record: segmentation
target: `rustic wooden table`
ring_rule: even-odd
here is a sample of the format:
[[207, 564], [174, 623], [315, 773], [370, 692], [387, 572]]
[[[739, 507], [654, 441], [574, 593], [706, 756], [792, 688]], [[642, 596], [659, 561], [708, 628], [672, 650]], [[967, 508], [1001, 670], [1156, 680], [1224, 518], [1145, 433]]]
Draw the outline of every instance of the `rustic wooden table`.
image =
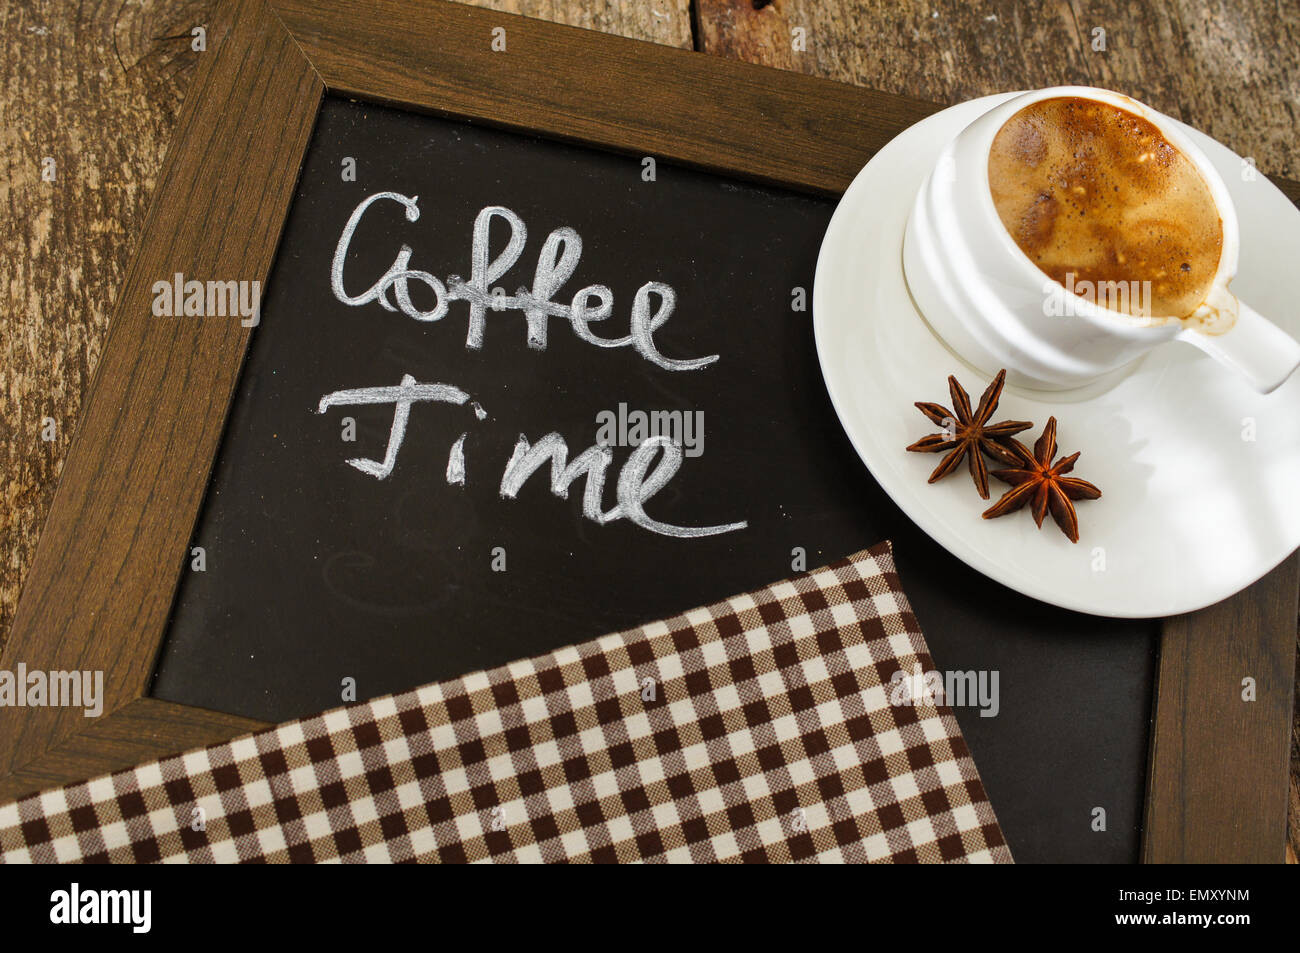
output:
[[[208, 21], [212, 0], [140, 0], [19, 2], [0, 5], [0, 59], [1, 194], [9, 223], [0, 236], [0, 555], [0, 648], [4, 640], [105, 335], [115, 290], [121, 284], [177, 115], [201, 53], [192, 49], [191, 29]], [[1205, 130], [1268, 172], [1300, 180], [1300, 0], [1179, 1], [1157, 4], [1052, 1], [1023, 5], [985, 0], [931, 0], [923, 4], [868, 0], [475, 0], [478, 5], [791, 69], [944, 103], [1009, 89], [1077, 82], [1120, 89]], [[1300, 717], [1292, 734], [1288, 860], [1300, 850]], [[1231, 627], [1240, 612], [1266, 609], [1241, 597], [1220, 609], [1221, 627]], [[1268, 589], [1285, 597], [1295, 583], [1295, 557]], [[1181, 724], [1182, 710], [1164, 716]]]

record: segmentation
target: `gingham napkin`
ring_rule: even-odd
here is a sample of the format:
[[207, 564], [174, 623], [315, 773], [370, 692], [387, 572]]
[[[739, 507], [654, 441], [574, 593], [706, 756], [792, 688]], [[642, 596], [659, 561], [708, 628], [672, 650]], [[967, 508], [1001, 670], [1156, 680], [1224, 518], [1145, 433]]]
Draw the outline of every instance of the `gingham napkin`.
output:
[[0, 861], [106, 861], [796, 861], [1012, 861], [951, 709], [924, 704], [890, 705], [890, 676], [933, 667], [885, 543], [823, 568], [665, 620], [510, 665], [285, 723], [272, 729], [0, 805]]

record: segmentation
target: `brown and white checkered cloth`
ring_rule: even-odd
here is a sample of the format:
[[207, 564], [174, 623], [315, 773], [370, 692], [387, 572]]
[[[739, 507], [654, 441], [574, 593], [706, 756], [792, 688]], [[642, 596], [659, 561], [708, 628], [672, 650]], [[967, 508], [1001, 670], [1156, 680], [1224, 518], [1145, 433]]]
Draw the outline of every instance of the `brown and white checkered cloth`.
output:
[[1010, 862], [1011, 857], [951, 710], [927, 705], [890, 705], [891, 675], [933, 667], [885, 543], [823, 568], [665, 620], [525, 661], [342, 708], [0, 806], [0, 858], [6, 862], [111, 861], [793, 861]]

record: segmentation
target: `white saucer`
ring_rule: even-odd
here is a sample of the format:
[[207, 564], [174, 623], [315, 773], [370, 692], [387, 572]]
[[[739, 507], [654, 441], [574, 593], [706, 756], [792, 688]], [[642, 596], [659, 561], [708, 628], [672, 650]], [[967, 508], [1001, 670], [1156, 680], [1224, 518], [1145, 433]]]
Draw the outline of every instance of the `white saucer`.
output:
[[[973, 568], [1021, 593], [1069, 609], [1113, 617], [1160, 617], [1184, 613], [1216, 602], [1252, 584], [1300, 546], [1300, 372], [1268, 397], [1257, 394], [1195, 348], [1175, 341], [1154, 350], [1108, 391], [1052, 395], [1006, 388], [995, 419], [1033, 420], [1030, 445], [1050, 416], [1057, 416], [1059, 453], [1082, 452], [1074, 474], [1101, 487], [1102, 500], [1078, 503], [1081, 543], [1072, 545], [1048, 518], [1040, 532], [1027, 511], [985, 521], [980, 515], [1007, 487], [991, 479], [989, 501], [981, 500], [964, 466], [937, 484], [925, 483], [939, 457], [903, 450], [934, 427], [912, 404], [920, 399], [950, 406], [946, 378], [954, 372], [975, 403], [990, 379], [958, 360], [930, 330], [912, 303], [901, 268], [903, 227], [917, 191], [943, 145], [981, 113], [1015, 92], [970, 101], [933, 115], [896, 137], [859, 173], [837, 207], [820, 250], [813, 296], [814, 325], [820, 362], [832, 403], [853, 445], [879, 484], [922, 530]], [[1243, 159], [1203, 134], [1184, 126], [1222, 173], [1239, 211], [1242, 265], [1232, 288], [1257, 309], [1300, 338], [1300, 211], [1261, 174], [1246, 182]]]

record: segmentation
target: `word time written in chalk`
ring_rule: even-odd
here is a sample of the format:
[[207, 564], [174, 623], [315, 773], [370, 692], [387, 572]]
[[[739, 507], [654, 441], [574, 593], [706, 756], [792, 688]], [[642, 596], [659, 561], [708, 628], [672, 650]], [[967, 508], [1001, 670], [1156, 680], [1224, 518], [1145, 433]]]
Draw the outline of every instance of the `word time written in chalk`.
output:
[[[403, 243], [391, 266], [366, 290], [352, 296], [345, 288], [345, 264], [359, 224], [369, 208], [381, 200], [401, 204], [411, 224], [421, 217], [416, 198], [393, 192], [378, 192], [362, 200], [352, 212], [337, 243], [329, 274], [334, 298], [355, 308], [373, 303], [425, 323], [445, 319], [453, 302], [468, 303], [467, 349], [483, 348], [488, 312], [521, 311], [529, 348], [545, 351], [551, 319], [567, 320], [576, 337], [599, 348], [629, 348], [663, 371], [697, 371], [718, 361], [720, 354], [681, 359], [662, 354], [653, 337], [675, 310], [677, 296], [671, 286], [653, 280], [642, 285], [633, 297], [627, 335], [611, 338], [596, 334], [590, 326], [611, 318], [614, 296], [608, 286], [593, 283], [576, 291], [566, 304], [554, 300], [577, 269], [582, 249], [582, 238], [569, 226], [551, 230], [538, 256], [531, 288], [522, 287], [512, 297], [489, 290], [520, 260], [528, 237], [525, 223], [514, 211], [498, 205], [481, 209], [473, 225], [469, 279], [449, 274], [445, 281], [410, 265], [415, 250]], [[614, 458], [612, 447], [598, 442], [570, 460], [567, 442], [553, 431], [534, 442], [521, 434], [503, 471], [499, 491], [502, 498], [514, 499], [532, 474], [549, 467], [551, 493], [564, 500], [575, 481], [584, 479], [582, 510], [585, 517], [601, 525], [623, 518], [654, 534], [684, 538], [712, 536], [747, 528], [744, 521], [705, 526], [679, 526], [648, 515], [644, 505], [674, 477], [682, 465], [683, 446], [665, 436], [654, 436], [638, 445], [621, 467], [615, 486], [616, 506], [605, 509], [605, 482]], [[383, 459], [351, 458], [346, 463], [375, 479], [385, 480], [395, 468], [413, 406], [418, 403], [470, 404], [480, 422], [487, 413], [462, 389], [446, 383], [423, 383], [406, 373], [399, 384], [336, 390], [321, 397], [316, 410], [322, 414], [335, 406], [392, 405], [393, 418]], [[448, 484], [465, 483], [465, 431], [452, 443], [445, 472]], [[493, 257], [488, 237], [495, 218], [509, 226], [509, 237], [502, 251]], [[422, 285], [433, 297], [432, 307], [422, 309], [412, 300], [412, 283]]]

